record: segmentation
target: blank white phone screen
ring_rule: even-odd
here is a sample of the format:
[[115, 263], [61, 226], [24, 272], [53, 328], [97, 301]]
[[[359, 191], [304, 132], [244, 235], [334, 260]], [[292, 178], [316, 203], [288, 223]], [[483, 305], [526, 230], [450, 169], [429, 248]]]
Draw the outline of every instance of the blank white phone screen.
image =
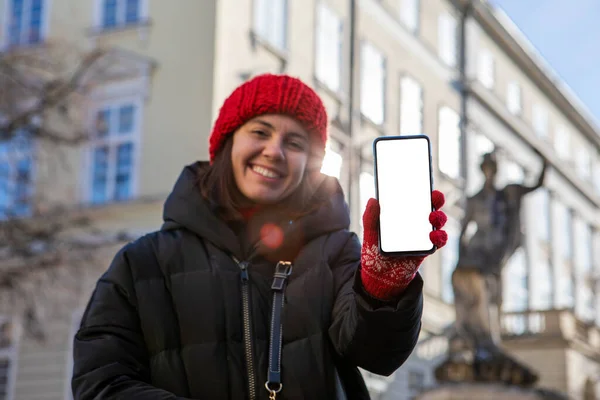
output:
[[410, 138], [408, 139], [389, 139], [377, 141], [375, 146], [377, 175], [378, 199], [381, 208], [380, 221], [380, 230], [381, 250], [385, 252], [419, 252], [431, 250], [433, 246], [429, 236], [432, 226], [428, 218], [432, 210], [431, 195], [431, 183], [429, 159], [429, 141], [425, 138]]

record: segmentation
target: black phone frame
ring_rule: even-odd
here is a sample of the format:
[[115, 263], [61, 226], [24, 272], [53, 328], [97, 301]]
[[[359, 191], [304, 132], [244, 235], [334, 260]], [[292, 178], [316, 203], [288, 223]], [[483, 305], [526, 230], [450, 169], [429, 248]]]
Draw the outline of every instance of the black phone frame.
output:
[[[379, 136], [373, 142], [374, 171], [375, 191], [376, 198], [379, 202], [379, 184], [377, 166], [377, 144], [379, 141], [392, 140], [401, 140], [424, 139], [426, 140], [428, 145], [429, 163], [430, 191], [431, 211], [434, 211], [432, 195], [433, 187], [433, 174], [432, 161], [431, 140], [427, 135], [421, 134], [416, 135]], [[379, 220], [378, 223], [378, 246], [380, 254], [387, 257], [425, 256], [432, 254], [438, 249], [432, 242], [432, 248], [428, 250], [402, 251], [400, 252], [385, 252], [381, 247], [381, 225]], [[436, 229], [432, 224], [432, 231]]]

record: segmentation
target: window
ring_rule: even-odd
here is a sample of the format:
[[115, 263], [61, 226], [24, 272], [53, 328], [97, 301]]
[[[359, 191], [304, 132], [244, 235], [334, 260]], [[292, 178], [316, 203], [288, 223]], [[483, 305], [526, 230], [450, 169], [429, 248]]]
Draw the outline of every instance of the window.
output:
[[334, 92], [340, 92], [340, 83], [342, 59], [342, 36], [343, 28], [341, 18], [337, 15], [321, 1], [320, 1], [317, 7], [317, 32], [315, 66], [317, 79]]
[[542, 252], [536, 261], [535, 267], [531, 271], [530, 279], [531, 287], [531, 309], [536, 310], [547, 310], [552, 308], [552, 287], [553, 275], [549, 257], [547, 252]]
[[8, 399], [12, 398], [12, 394], [14, 381], [14, 371], [13, 366], [16, 355], [15, 332], [14, 324], [8, 319], [0, 316], [0, 399]]
[[502, 310], [505, 312], [517, 312], [526, 310], [528, 301], [527, 276], [527, 270], [526, 257], [523, 248], [519, 248], [508, 261], [506, 266], [503, 271], [503, 305]]
[[385, 59], [382, 53], [376, 48], [368, 42], [364, 42], [362, 46], [361, 57], [361, 84], [360, 88], [361, 106], [360, 105], [362, 114], [374, 123], [380, 125], [384, 123], [385, 113]]
[[43, 6], [47, 6], [43, 0], [8, 0], [7, 4], [9, 8], [8, 19], [8, 32], [7, 37], [9, 46], [14, 46], [35, 44], [43, 41], [44, 13], [46, 11]]
[[400, 14], [399, 16], [401, 21], [410, 31], [415, 32], [419, 29], [419, 0], [400, 0]]
[[[600, 154], [597, 154], [596, 159], [594, 162], [594, 185], [596, 193], [600, 196]], [[600, 260], [598, 260], [599, 262], [600, 264]]]
[[438, 23], [438, 48], [439, 56], [445, 64], [451, 67], [455, 67], [457, 64], [458, 38], [457, 19], [452, 15], [448, 13], [444, 13], [439, 16]]
[[538, 137], [543, 138], [547, 138], [548, 134], [548, 114], [546, 109], [542, 106], [538, 104], [534, 104], [532, 111], [532, 121], [534, 130]]
[[102, 0], [102, 9], [101, 13], [102, 17], [101, 22], [102, 27], [108, 29], [126, 25], [135, 24], [141, 22], [142, 6], [142, 0]]
[[445, 227], [444, 228], [448, 235], [448, 243], [440, 250], [441, 258], [441, 282], [442, 280], [441, 296], [442, 300], [448, 303], [452, 303], [454, 300], [454, 296], [452, 282], [452, 275], [458, 261], [459, 251], [459, 244], [460, 224], [454, 219], [449, 217]]
[[576, 218], [574, 223], [575, 231], [575, 261], [577, 281], [577, 287], [576, 312], [582, 319], [587, 320], [593, 319], [594, 311], [594, 300], [593, 289], [591, 285], [590, 277], [592, 270], [592, 239], [593, 239], [591, 227], [585, 221], [580, 218]]
[[579, 145], [579, 149], [577, 152], [577, 157], [574, 158], [577, 173], [580, 178], [587, 181], [591, 178], [592, 170], [592, 160], [590, 150], [594, 148], [589, 143], [585, 144], [583, 142]]
[[531, 194], [532, 203], [528, 210], [534, 211], [535, 225], [533, 228], [536, 239], [535, 248], [537, 251], [532, 254], [535, 258], [531, 272], [531, 309], [546, 310], [553, 307], [552, 300], [554, 274], [552, 267], [550, 243], [550, 215], [551, 211], [550, 206], [550, 194], [548, 190], [544, 188], [540, 188]]
[[544, 242], [549, 242], [550, 238], [550, 196], [549, 191], [545, 188], [541, 188], [530, 194], [535, 205], [536, 219], [536, 225], [535, 229], [538, 239]]
[[555, 299], [557, 308], [568, 307], [572, 306], [574, 295], [572, 277], [571, 271], [572, 271], [571, 261], [572, 257], [572, 239], [573, 231], [571, 219], [571, 210], [558, 200], [553, 201], [553, 232], [557, 233], [554, 237], [552, 245], [556, 252], [555, 263], [556, 261], [556, 273], [555, 277], [556, 287], [555, 291], [556, 295]]
[[400, 87], [400, 135], [419, 134], [423, 132], [423, 91], [421, 85], [411, 77], [406, 76], [401, 78]]
[[460, 129], [460, 118], [458, 113], [448, 107], [444, 106], [439, 109], [438, 116], [438, 161], [440, 171], [451, 178], [458, 179], [460, 176], [460, 142], [461, 138]]
[[33, 191], [33, 156], [34, 156], [32, 140], [25, 131], [20, 131], [14, 136], [12, 140], [5, 142], [0, 142], [0, 220], [5, 218], [26, 216], [31, 212]]
[[283, 51], [287, 50], [287, 0], [254, 0], [254, 25], [255, 33], [262, 39], [274, 47], [278, 50]]
[[[592, 243], [592, 263], [596, 272], [596, 273], [600, 273], [600, 229], [594, 229], [592, 233], [593, 242]], [[597, 291], [599, 300], [600, 300], [600, 290]], [[600, 282], [597, 283], [600, 285]]]
[[513, 81], [508, 84], [507, 93], [507, 105], [508, 109], [512, 114], [516, 115], [520, 115], [522, 112], [522, 93], [520, 85], [516, 82]]
[[493, 152], [495, 147], [493, 142], [486, 136], [480, 132], [472, 130], [469, 133], [469, 137], [468, 146], [469, 146], [467, 159], [469, 172], [469, 178], [467, 184], [467, 195], [471, 195], [479, 191], [484, 183], [485, 179], [480, 167], [484, 154]]
[[556, 129], [554, 139], [554, 147], [557, 154], [560, 157], [564, 160], [569, 160], [571, 155], [570, 148], [571, 145], [570, 140], [570, 134], [568, 130], [565, 126], [561, 124]]
[[327, 144], [326, 148], [325, 155], [322, 165], [321, 172], [324, 174], [335, 177], [339, 180], [341, 177], [342, 168], [343, 164], [343, 157], [340, 151], [339, 147], [342, 147], [337, 143], [332, 143], [330, 138]]
[[558, 232], [562, 235], [556, 238], [559, 243], [557, 248], [560, 249], [559, 254], [563, 259], [571, 261], [573, 257], [573, 244], [572, 242], [573, 230], [572, 211], [567, 207], [559, 203], [559, 214], [557, 220], [559, 224], [559, 228]]
[[101, 107], [96, 114], [96, 137], [92, 147], [91, 162], [91, 202], [97, 204], [101, 204], [106, 202], [127, 200], [133, 196], [137, 148], [139, 144], [140, 128], [140, 101], [123, 101]]
[[495, 80], [495, 62], [492, 53], [486, 49], [482, 49], [478, 55], [478, 63], [477, 67], [478, 79], [484, 87], [491, 90], [494, 86]]
[[501, 187], [508, 184], [519, 183], [523, 183], [525, 178], [525, 174], [522, 166], [515, 162], [507, 156], [502, 156], [498, 163], [498, 171], [497, 175], [496, 180], [497, 185]]

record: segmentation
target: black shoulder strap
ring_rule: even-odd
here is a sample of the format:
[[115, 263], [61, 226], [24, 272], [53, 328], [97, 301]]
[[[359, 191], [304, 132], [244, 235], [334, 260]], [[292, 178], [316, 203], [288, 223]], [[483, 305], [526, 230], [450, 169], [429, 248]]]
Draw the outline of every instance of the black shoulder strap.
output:
[[270, 334], [270, 345], [269, 356], [268, 377], [264, 387], [269, 391], [271, 400], [275, 400], [277, 394], [282, 390], [283, 386], [281, 379], [281, 366], [282, 334], [282, 312], [284, 305], [285, 288], [287, 284], [287, 280], [292, 272], [292, 266], [291, 262], [280, 261], [276, 266], [272, 285], [273, 299]]

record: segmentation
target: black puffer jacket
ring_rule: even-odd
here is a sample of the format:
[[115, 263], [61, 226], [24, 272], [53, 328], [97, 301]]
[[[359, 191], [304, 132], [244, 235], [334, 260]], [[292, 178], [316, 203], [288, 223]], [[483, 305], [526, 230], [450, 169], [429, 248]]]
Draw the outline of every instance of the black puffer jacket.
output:
[[[283, 316], [282, 390], [277, 399], [335, 399], [334, 364], [345, 385], [349, 399], [369, 398], [357, 366], [378, 374], [389, 375], [404, 363], [416, 344], [422, 313], [422, 279], [417, 277], [400, 299], [392, 304], [381, 304], [364, 293], [360, 280], [360, 244], [356, 236], [348, 231], [349, 217], [340, 186], [335, 178], [327, 178], [316, 193], [328, 201], [319, 211], [291, 223], [282, 216], [274, 220], [272, 213], [256, 216], [244, 226], [233, 227], [219, 220], [202, 198], [194, 182], [201, 163], [185, 168], [165, 206], [163, 228], [124, 247], [98, 282], [74, 341], [74, 373], [72, 383], [75, 400], [105, 399], [250, 399], [249, 390], [255, 391], [257, 400], [269, 398], [264, 386], [266, 379], [272, 297], [271, 286], [274, 266], [277, 260], [293, 260], [293, 272], [289, 279]], [[243, 330], [241, 269], [232, 257], [249, 261], [249, 283], [254, 385], [249, 389]], [[278, 222], [287, 231], [283, 245], [276, 252], [254, 247], [259, 229], [267, 221]]]

